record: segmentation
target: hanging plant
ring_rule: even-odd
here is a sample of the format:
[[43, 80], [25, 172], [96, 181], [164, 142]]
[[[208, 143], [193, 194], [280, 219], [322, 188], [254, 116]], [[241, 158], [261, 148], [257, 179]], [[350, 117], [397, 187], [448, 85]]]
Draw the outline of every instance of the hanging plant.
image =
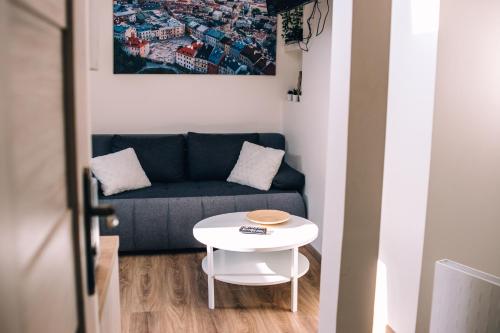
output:
[[286, 44], [298, 43], [303, 40], [303, 6], [299, 6], [289, 11], [287, 11], [281, 14], [282, 18], [282, 36]]

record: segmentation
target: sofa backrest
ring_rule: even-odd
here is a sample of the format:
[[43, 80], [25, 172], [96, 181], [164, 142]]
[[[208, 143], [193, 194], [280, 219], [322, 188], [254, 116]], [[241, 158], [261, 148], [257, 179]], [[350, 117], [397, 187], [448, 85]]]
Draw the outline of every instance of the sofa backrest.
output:
[[[117, 144], [112, 144], [114, 136], [113, 134], [96, 134], [92, 136], [92, 143], [93, 157], [104, 155], [117, 151], [115, 146]], [[258, 144], [268, 147], [285, 150], [285, 139], [283, 135], [278, 133], [258, 133]], [[142, 139], [146, 141], [151, 141], [151, 139], [155, 139], [169, 137], [169, 135], [157, 134], [124, 134], [119, 136], [123, 139], [129, 139], [132, 141], [136, 141]], [[184, 167], [186, 172], [185, 173], [186, 177], [189, 177], [188, 167], [189, 159], [186, 157]], [[153, 170], [148, 170], [148, 165], [143, 165], [146, 173], [149, 176], [154, 173]], [[187, 140], [186, 140], [186, 145], [185, 149], [187, 150]], [[158, 179], [152, 179], [153, 182]], [[157, 180], [161, 182], [161, 179]]]
[[[92, 134], [92, 155], [93, 157], [105, 155], [111, 153], [111, 140], [114, 134]], [[258, 133], [259, 139], [259, 144], [263, 146], [279, 149], [285, 150], [285, 138], [283, 134], [277, 133]], [[157, 136], [160, 134], [123, 134], [123, 136], [145, 137], [152, 136]]]

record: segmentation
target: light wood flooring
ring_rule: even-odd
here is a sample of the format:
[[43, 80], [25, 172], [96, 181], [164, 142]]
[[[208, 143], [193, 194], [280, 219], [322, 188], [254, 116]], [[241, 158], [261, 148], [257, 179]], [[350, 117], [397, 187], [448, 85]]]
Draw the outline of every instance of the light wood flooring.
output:
[[272, 286], [252, 287], [233, 285], [215, 281], [215, 310], [209, 310], [207, 306], [207, 279], [200, 266], [205, 255], [204, 251], [147, 255], [129, 255], [119, 257], [120, 277], [122, 332], [127, 333], [171, 332], [186, 333], [196, 332], [205, 333], [229, 333], [252, 332], [264, 333], [297, 332], [304, 333], [317, 331], [319, 307], [320, 262], [311, 248], [306, 246], [300, 250], [310, 260], [310, 271], [299, 280], [298, 313], [290, 313], [290, 283]]

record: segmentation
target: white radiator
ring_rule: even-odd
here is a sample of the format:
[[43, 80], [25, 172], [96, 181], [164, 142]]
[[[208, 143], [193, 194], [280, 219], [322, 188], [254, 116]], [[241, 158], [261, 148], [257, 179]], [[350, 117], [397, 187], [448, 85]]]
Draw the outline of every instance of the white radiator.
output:
[[441, 260], [436, 262], [434, 280], [430, 333], [500, 333], [500, 278], [494, 276], [448, 260]]

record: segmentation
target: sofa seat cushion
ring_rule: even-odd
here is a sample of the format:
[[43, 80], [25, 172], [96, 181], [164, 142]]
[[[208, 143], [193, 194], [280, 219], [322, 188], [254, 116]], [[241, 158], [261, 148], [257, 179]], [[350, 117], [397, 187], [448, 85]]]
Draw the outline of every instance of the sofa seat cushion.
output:
[[297, 192], [275, 193], [266, 192], [261, 194], [218, 196], [159, 198], [125, 199], [109, 197], [101, 198], [100, 203], [113, 205], [120, 223], [116, 228], [108, 229], [104, 219], [101, 219], [101, 235], [120, 235], [120, 252], [154, 251], [193, 248], [201, 248], [206, 247], [195, 239], [192, 232], [194, 225], [204, 218], [224, 213], [249, 211], [257, 209], [277, 209], [286, 211], [294, 215], [306, 217], [305, 203], [301, 195]]
[[245, 195], [271, 193], [280, 193], [295, 192], [288, 190], [272, 189], [268, 191], [263, 191], [247, 186], [234, 183], [230, 183], [223, 181], [202, 181], [198, 182], [186, 181], [188, 182], [170, 183], [153, 183], [151, 187], [121, 193], [106, 197], [110, 199], [135, 199], [158, 198], [194, 197], [213, 196], [228, 196]]
[[185, 139], [183, 135], [114, 135], [111, 140], [111, 151], [115, 152], [130, 148], [134, 149], [141, 165], [149, 179], [153, 182], [176, 182], [184, 180], [185, 168]]
[[204, 134], [189, 132], [187, 136], [187, 149], [188, 167], [190, 180], [200, 181], [211, 180], [226, 180], [237, 161], [243, 144], [246, 141], [257, 144], [260, 136], [256, 133], [246, 134]]

